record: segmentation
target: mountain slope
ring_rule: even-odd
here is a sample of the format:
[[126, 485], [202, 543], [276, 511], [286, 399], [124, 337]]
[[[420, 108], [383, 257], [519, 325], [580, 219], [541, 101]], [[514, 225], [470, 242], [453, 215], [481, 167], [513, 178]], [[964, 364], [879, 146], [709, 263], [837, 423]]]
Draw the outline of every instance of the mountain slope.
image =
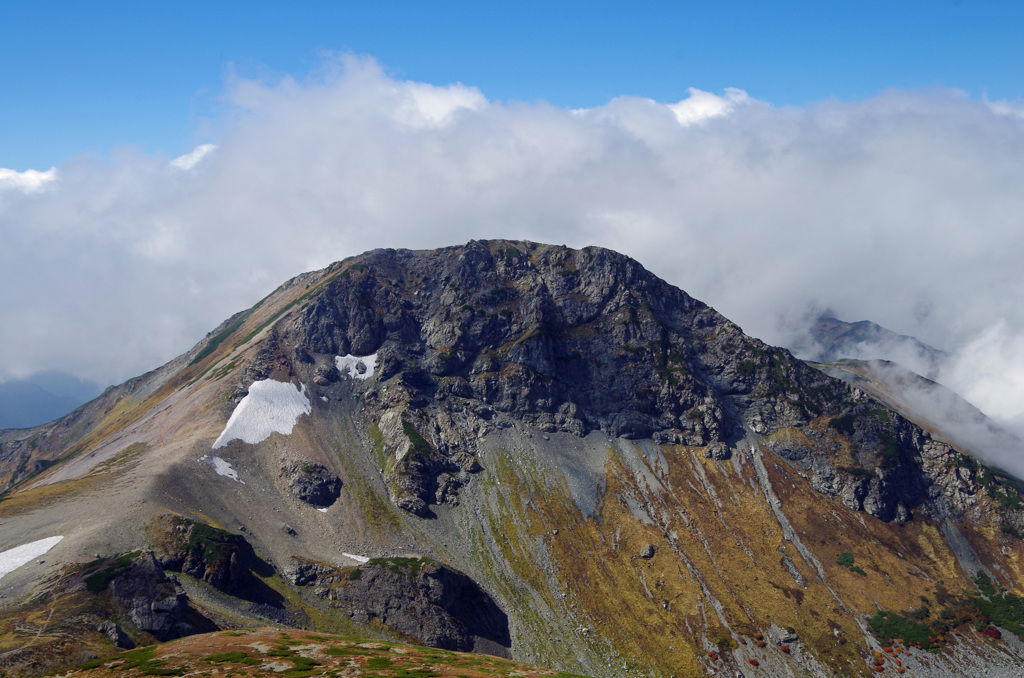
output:
[[452, 649], [480, 651], [590, 675], [694, 675], [728, 671], [754, 675], [872, 674], [889, 628], [940, 637], [941, 655], [914, 647], [879, 659], [884, 666], [923, 676], [1020, 669], [1024, 649], [1015, 640], [1024, 520], [1016, 481], [995, 475], [862, 392], [750, 337], [718, 313], [615, 252], [503, 241], [475, 242], [435, 251], [377, 250], [298, 277], [216, 330], [184, 357], [108, 392], [71, 418], [35, 430], [0, 434], [0, 466], [10, 487], [0, 503], [0, 550], [58, 534], [65, 537], [48, 554], [2, 578], [0, 661], [13, 674], [57, 656], [71, 663], [127, 642], [99, 620], [109, 615], [131, 642], [141, 644], [207, 628], [276, 624], [408, 639]]
[[895, 363], [878, 360], [865, 361], [845, 359], [829, 363], [813, 364], [816, 368], [867, 392], [893, 410], [900, 413], [939, 439], [948, 442], [957, 449], [998, 465], [1019, 456], [1024, 449], [1024, 442], [996, 424], [983, 413], [952, 391]]

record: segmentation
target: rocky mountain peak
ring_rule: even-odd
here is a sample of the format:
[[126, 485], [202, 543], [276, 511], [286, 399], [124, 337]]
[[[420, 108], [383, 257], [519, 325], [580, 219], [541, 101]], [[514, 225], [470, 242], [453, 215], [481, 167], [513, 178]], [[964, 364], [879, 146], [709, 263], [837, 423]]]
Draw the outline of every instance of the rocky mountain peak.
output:
[[[231, 317], [189, 352], [164, 367], [112, 389], [68, 418], [38, 429], [0, 433], [0, 477], [8, 486], [0, 512], [11, 547], [62, 534], [45, 558], [63, 563], [39, 593], [32, 578], [45, 564], [26, 564], [3, 583], [38, 602], [0, 608], [18, 629], [43, 616], [33, 603], [59, 610], [61, 639], [81, 635], [78, 648], [143, 645], [184, 630], [244, 623], [314, 626], [510, 656], [595, 675], [832, 675], [868, 675], [881, 667], [878, 641], [921, 637], [936, 647], [976, 631], [991, 641], [1001, 628], [1024, 634], [1015, 591], [1024, 556], [1024, 484], [941, 442], [872, 396], [742, 332], [734, 323], [619, 253], [595, 247], [579, 249], [494, 239], [431, 251], [376, 250], [291, 279], [252, 308]], [[0, 640], [0, 669], [47, 661], [45, 646], [9, 658]], [[901, 642], [900, 667], [914, 675], [936, 675]], [[160, 624], [126, 610], [163, 610], [173, 597], [174, 609]], [[978, 661], [1017, 665], [1024, 652], [1009, 648], [1005, 658]], [[982, 657], [965, 639], [956, 656]], [[114, 627], [96, 625], [103, 615], [116, 617]]]

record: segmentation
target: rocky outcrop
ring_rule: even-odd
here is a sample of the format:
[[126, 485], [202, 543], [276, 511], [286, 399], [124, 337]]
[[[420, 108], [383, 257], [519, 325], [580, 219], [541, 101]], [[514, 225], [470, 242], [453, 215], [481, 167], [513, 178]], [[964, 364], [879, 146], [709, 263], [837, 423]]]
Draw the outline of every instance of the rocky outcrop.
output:
[[411, 558], [374, 559], [356, 568], [339, 569], [325, 564], [295, 559], [286, 572], [295, 585], [313, 587], [316, 593], [360, 623], [379, 622], [399, 633], [429, 646], [452, 650], [469, 651], [482, 648], [488, 653], [507, 657], [511, 642], [507, 616], [487, 593], [468, 576], [450, 567], [427, 559]]
[[139, 630], [149, 633], [160, 641], [164, 641], [214, 629], [213, 625], [189, 607], [187, 596], [178, 584], [166, 576], [163, 569], [151, 551], [143, 551], [110, 580], [108, 586], [112, 598], [119, 611], [131, 620]]
[[206, 524], [175, 516], [164, 521], [157, 529], [163, 532], [159, 540], [162, 552], [159, 559], [161, 566], [169, 570], [180, 571], [196, 579], [204, 581], [223, 591], [236, 594], [245, 590], [251, 583], [251, 569], [257, 562], [257, 557], [252, 547], [244, 537], [214, 528]]
[[340, 479], [322, 464], [307, 461], [287, 463], [282, 469], [282, 474], [287, 480], [290, 489], [297, 498], [316, 507], [328, 507], [336, 501], [340, 494], [342, 484]]

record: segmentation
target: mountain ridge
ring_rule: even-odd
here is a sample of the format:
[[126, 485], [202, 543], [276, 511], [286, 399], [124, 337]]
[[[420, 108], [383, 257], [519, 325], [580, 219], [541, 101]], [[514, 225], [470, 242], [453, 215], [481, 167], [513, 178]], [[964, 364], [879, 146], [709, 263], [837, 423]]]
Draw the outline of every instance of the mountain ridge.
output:
[[[514, 658], [593, 675], [693, 675], [728, 669], [754, 675], [865, 675], [881, 647], [871, 628], [881, 607], [908, 623], [943, 624], [944, 654], [906, 659], [912, 676], [974, 657], [990, 670], [1017, 670], [1022, 654], [1008, 639], [1002, 660], [974, 644], [981, 631], [939, 615], [985, 580], [1016, 592], [1024, 526], [1018, 489], [866, 395], [749, 336], [709, 307], [658, 279], [633, 260], [602, 248], [573, 249], [515, 241], [475, 241], [435, 251], [376, 250], [291, 279], [256, 306], [229, 319], [192, 350], [160, 369], [113, 388], [71, 418], [29, 431], [0, 433], [0, 476], [7, 484], [0, 515], [7, 527], [0, 550], [37, 536], [67, 535], [45, 558], [4, 576], [0, 616], [7, 629], [41, 627], [30, 599], [107, 612], [127, 635], [145, 641], [157, 627], [145, 586], [122, 587], [124, 576], [170, 593], [183, 620], [197, 613], [213, 625], [279, 623], [383, 634], [404, 633], [377, 615], [361, 621], [343, 613], [367, 598], [353, 578], [366, 558], [412, 582], [427, 574], [410, 564], [427, 558], [463, 573], [507, 616], [507, 652]], [[212, 449], [228, 418], [267, 380], [291, 384], [310, 404], [288, 430]], [[189, 574], [154, 536], [167, 520], [191, 520], [206, 564], [249, 547], [266, 567], [246, 558], [259, 596]], [[62, 621], [81, 646], [110, 649], [110, 636]], [[427, 606], [421, 587], [402, 585], [386, 596]], [[115, 585], [95, 593], [75, 586], [100, 572]], [[981, 593], [955, 609], [979, 610], [988, 597]], [[338, 480], [337, 496], [313, 491]]]

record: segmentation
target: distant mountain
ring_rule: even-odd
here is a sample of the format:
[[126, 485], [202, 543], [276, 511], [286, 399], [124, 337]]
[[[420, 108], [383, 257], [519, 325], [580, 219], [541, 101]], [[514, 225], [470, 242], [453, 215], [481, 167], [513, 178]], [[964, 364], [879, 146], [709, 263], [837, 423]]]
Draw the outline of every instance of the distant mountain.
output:
[[[0, 434], [0, 674], [33, 677], [139, 646], [190, 636], [209, 652], [181, 667], [175, 648], [142, 649], [93, 665], [105, 675], [232, 673], [426, 675], [442, 672], [405, 661], [397, 642], [492, 655], [590, 676], [908, 676], [1022, 675], [1024, 627], [1024, 484], [923, 429], [878, 398], [743, 333], [734, 323], [619, 253], [596, 247], [579, 249], [494, 239], [430, 251], [375, 250], [296, 277], [251, 308], [226, 320], [193, 349], [153, 372], [133, 378], [49, 425]], [[358, 643], [279, 630], [277, 640], [226, 647], [245, 628], [270, 626], [358, 637]], [[456, 675], [494, 675], [492, 659], [461, 659]], [[442, 658], [416, 649], [424, 663]]]
[[23, 380], [12, 380], [0, 383], [0, 428], [25, 428], [47, 423], [67, 414], [76, 408], [100, 394], [101, 388], [96, 384], [65, 373], [49, 371], [37, 373]]
[[812, 359], [819, 362], [829, 362], [845, 358], [865, 360], [880, 359], [898, 363], [930, 379], [936, 378], [943, 364], [948, 358], [948, 354], [924, 343], [913, 337], [896, 333], [870, 321], [846, 322], [830, 316], [821, 316], [811, 325], [810, 334], [816, 346], [805, 347], [810, 350]]

